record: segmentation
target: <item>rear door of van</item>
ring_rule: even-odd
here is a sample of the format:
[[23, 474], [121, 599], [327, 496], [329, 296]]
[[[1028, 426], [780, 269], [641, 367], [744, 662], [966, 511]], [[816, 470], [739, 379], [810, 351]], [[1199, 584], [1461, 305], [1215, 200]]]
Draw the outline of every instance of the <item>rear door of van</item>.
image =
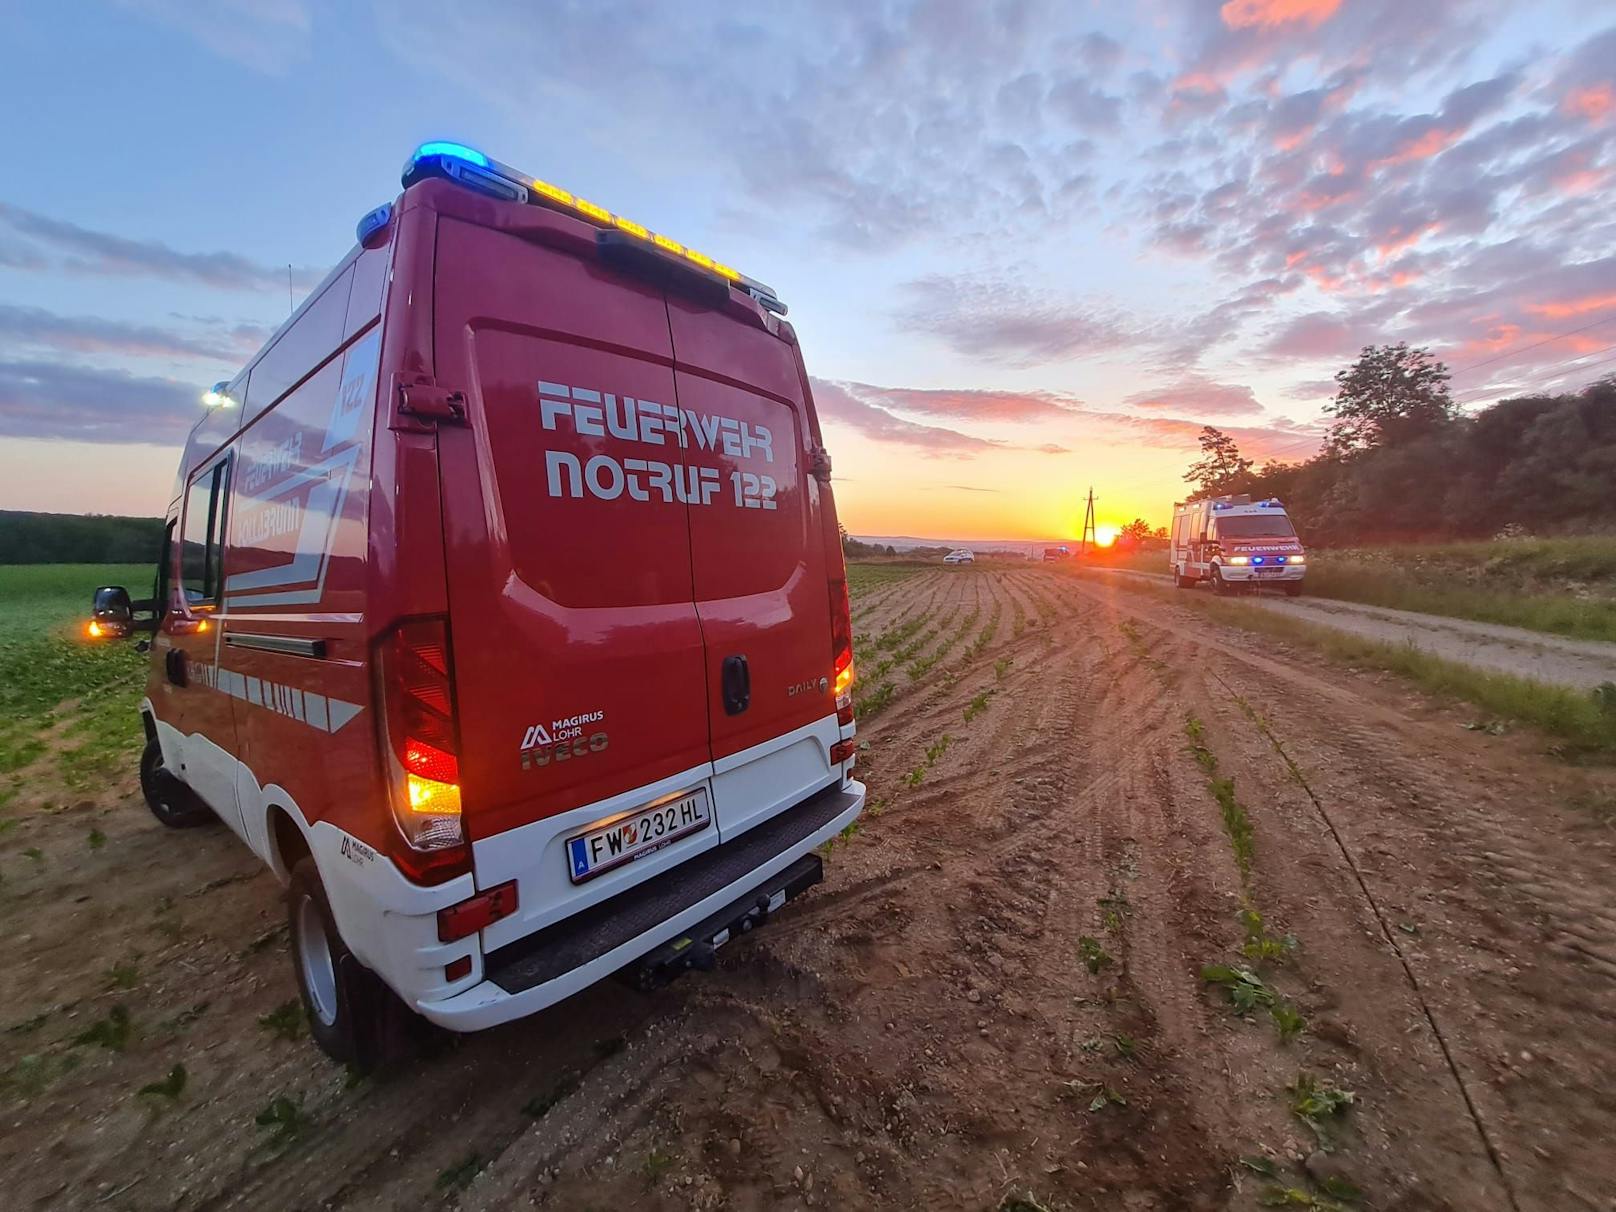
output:
[[[607, 270], [590, 255], [444, 212], [438, 215], [433, 333], [436, 380], [466, 396], [464, 425], [440, 425], [438, 439], [465, 831], [474, 843], [592, 804], [627, 812], [652, 797], [705, 787], [710, 767], [706, 659], [692, 576], [689, 481], [679, 470], [677, 388], [667, 310], [661, 288]], [[543, 866], [544, 899], [572, 899], [561, 841], [541, 829], [511, 840], [526, 856], [501, 855], [511, 868]], [[717, 829], [708, 826], [669, 848], [686, 853], [717, 843]], [[477, 850], [479, 880], [493, 872], [485, 845]], [[592, 886], [592, 892], [622, 884], [621, 871]], [[671, 857], [628, 865], [643, 874]], [[543, 212], [527, 212], [514, 221], [546, 222]], [[595, 821], [567, 821], [568, 831]]]
[[675, 379], [689, 462], [717, 468], [717, 491], [690, 506], [693, 589], [705, 643], [715, 805], [722, 836], [729, 838], [825, 786], [832, 776], [828, 750], [839, 738], [832, 685], [831, 599], [820, 485], [809, 472], [814, 436], [790, 328], [773, 323], [747, 300], [720, 310], [670, 291], [667, 302], [675, 363]]

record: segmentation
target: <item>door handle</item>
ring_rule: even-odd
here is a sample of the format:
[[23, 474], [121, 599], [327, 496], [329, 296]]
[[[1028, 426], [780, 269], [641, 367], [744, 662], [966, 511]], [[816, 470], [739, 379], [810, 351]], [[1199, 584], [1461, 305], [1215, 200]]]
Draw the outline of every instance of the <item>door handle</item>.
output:
[[733, 716], [746, 711], [750, 701], [750, 678], [747, 658], [743, 655], [731, 655], [724, 658], [722, 665], [721, 686], [726, 714]]
[[170, 649], [165, 658], [165, 663], [167, 678], [171, 684], [181, 687], [188, 686], [188, 677], [185, 652], [180, 649]]

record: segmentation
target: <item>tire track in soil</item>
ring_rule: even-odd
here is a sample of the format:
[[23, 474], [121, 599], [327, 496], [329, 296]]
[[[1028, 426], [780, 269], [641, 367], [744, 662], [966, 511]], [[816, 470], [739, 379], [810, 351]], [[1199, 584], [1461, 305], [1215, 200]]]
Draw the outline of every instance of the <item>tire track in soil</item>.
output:
[[[1441, 1135], [1455, 1118], [1425, 1106], [1434, 1096], [1419, 1075], [1447, 1068], [1406, 976], [1399, 981], [1380, 973], [1399, 961], [1382, 939], [1370, 964], [1359, 952], [1381, 931], [1312, 803], [1275, 748], [1282, 748], [1329, 812], [1404, 953], [1522, 1209], [1597, 1207], [1616, 1170], [1610, 1151], [1588, 1150], [1582, 1142], [1607, 1138], [1616, 1098], [1600, 1076], [1616, 1070], [1616, 993], [1600, 959], [1566, 946], [1566, 934], [1578, 927], [1603, 950], [1612, 917], [1608, 878], [1612, 849], [1607, 832], [1558, 803], [1586, 779], [1608, 787], [1610, 772], [1577, 772], [1543, 756], [1529, 736], [1499, 738], [1462, 731], [1463, 714], [1415, 692], [1397, 678], [1319, 674], [1267, 654], [1284, 650], [1185, 618], [1182, 610], [1129, 594], [1128, 612], [1161, 625], [1186, 651], [1183, 661], [1202, 663], [1251, 706], [1275, 739], [1261, 735], [1224, 690], [1207, 697], [1222, 726], [1243, 739], [1242, 785], [1260, 785], [1281, 809], [1279, 838], [1310, 838], [1315, 869], [1329, 872], [1339, 916], [1299, 927], [1303, 933], [1355, 931], [1356, 950], [1333, 938], [1323, 955], [1338, 971], [1330, 983], [1340, 1000], [1327, 1019], [1350, 1028], [1364, 1064], [1385, 1084], [1386, 1164], [1424, 1173], [1430, 1206], [1509, 1207], [1507, 1193], [1496, 1187], [1466, 1197], [1429, 1180], [1445, 1172]], [[1280, 885], [1299, 918], [1320, 904], [1319, 888]], [[1457, 1138], [1446, 1146], [1474, 1156], [1482, 1151], [1473, 1126], [1471, 1144]], [[1464, 1100], [1450, 1073], [1448, 1102], [1462, 1108]], [[1395, 1016], [1379, 1003], [1398, 1002]]]

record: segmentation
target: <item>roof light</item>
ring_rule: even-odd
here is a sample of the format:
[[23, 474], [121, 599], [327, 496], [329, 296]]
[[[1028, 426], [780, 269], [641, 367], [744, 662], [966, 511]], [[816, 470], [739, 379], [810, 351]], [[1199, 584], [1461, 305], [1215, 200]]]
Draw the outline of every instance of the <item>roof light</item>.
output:
[[783, 316], [787, 310], [773, 289], [742, 274], [736, 270], [620, 214], [615, 213], [547, 181], [522, 174], [468, 146], [448, 141], [434, 141], [421, 144], [405, 167], [404, 184], [408, 186], [425, 176], [444, 176], [474, 190], [505, 200], [565, 208], [598, 224], [612, 227], [650, 244], [662, 254], [718, 276], [748, 292], [763, 308]]
[[469, 162], [479, 167], [486, 168], [490, 167], [490, 161], [484, 154], [472, 148], [457, 143], [444, 141], [434, 141], [421, 144], [411, 158], [417, 163], [426, 158], [437, 156], [451, 157]]

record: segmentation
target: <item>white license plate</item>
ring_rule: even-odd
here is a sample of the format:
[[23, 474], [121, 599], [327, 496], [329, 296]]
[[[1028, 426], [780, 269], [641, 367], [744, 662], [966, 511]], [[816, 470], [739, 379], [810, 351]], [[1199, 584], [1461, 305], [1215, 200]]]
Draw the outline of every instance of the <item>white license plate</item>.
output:
[[615, 818], [612, 822], [571, 837], [566, 844], [571, 882], [582, 883], [610, 869], [652, 853], [680, 838], [705, 828], [712, 822], [705, 789]]
[[1274, 567], [1262, 567], [1255, 570], [1258, 576], [1281, 576], [1288, 570], [1284, 567], [1276, 566]]

